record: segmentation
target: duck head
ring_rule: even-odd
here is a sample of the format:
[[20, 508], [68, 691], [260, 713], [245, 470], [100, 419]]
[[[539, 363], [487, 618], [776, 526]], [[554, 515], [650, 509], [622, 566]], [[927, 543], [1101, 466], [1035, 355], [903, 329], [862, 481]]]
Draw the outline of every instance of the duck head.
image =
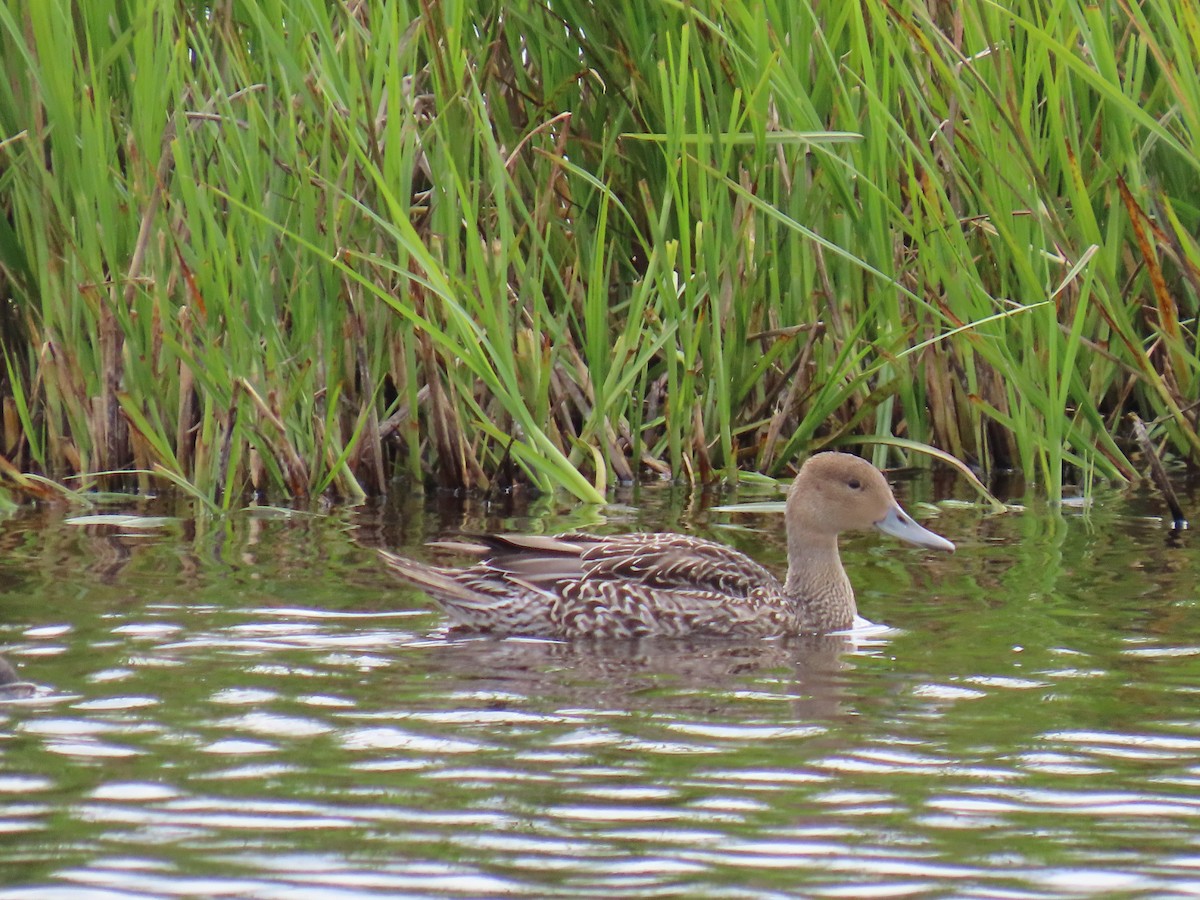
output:
[[810, 457], [803, 465], [792, 485], [787, 503], [788, 528], [807, 535], [834, 538], [843, 531], [876, 529], [917, 546], [954, 552], [954, 544], [917, 523], [898, 504], [884, 475], [861, 457], [839, 452], [823, 452]]

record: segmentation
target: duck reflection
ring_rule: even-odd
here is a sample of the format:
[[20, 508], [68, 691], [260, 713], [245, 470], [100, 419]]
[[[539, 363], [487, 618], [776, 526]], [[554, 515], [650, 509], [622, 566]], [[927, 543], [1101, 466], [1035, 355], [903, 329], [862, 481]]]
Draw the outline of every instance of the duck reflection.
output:
[[841, 717], [854, 711], [844, 708], [847, 696], [853, 698], [855, 659], [873, 651], [879, 639], [865, 640], [853, 633], [803, 636], [772, 640], [733, 640], [717, 638], [648, 638], [621, 640], [580, 639], [565, 641], [464, 635], [448, 630], [410, 647], [430, 650], [411, 657], [444, 692], [471, 693], [494, 704], [535, 704], [541, 708], [622, 709], [667, 713], [704, 711], [707, 715], [724, 708], [734, 717], [759, 716], [768, 710], [754, 699], [786, 701], [793, 719]]

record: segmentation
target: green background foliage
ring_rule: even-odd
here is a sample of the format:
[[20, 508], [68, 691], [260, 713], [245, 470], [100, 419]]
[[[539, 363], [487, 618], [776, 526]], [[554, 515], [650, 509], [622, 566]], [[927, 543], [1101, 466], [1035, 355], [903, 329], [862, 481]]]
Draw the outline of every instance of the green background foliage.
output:
[[611, 482], [655, 474], [706, 481], [750, 470], [779, 474], [801, 454], [828, 445], [870, 443], [880, 464], [928, 444], [984, 468], [1017, 467], [1055, 496], [1065, 477], [1130, 477], [1123, 416], [1136, 411], [1175, 456], [1200, 461], [1196, 428], [1200, 75], [1200, 12], [1194, 2], [920, 3], [554, 2], [221, 2], [5, 0], [0, 9], [0, 288], [4, 306], [0, 477], [32, 490], [48, 478], [121, 470], [144, 487], [164, 477], [216, 505], [234, 503], [249, 487], [295, 497], [324, 493], [350, 499], [384, 491], [394, 477], [478, 490], [519, 481], [597, 501]]

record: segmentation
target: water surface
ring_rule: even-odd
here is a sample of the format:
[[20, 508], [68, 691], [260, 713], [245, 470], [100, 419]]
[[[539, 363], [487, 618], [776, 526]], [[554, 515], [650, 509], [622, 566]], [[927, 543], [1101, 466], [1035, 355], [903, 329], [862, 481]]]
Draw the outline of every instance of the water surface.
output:
[[0, 898], [520, 896], [929, 897], [1200, 896], [1200, 560], [1189, 533], [1171, 540], [1150, 496], [1104, 496], [1086, 512], [1035, 508], [992, 517], [973, 507], [908, 505], [960, 547], [954, 556], [925, 553], [873, 535], [845, 540], [844, 555], [865, 616], [889, 626], [856, 638], [745, 642], [658, 641], [575, 643], [448, 636], [430, 603], [391, 578], [369, 547], [410, 547], [457, 530], [674, 529], [725, 540], [782, 569], [781, 518], [705, 511], [703, 498], [647, 490], [631, 505], [588, 511], [546, 504], [505, 518], [482, 506], [408, 505], [285, 516], [240, 512], [227, 520], [193, 519], [179, 503], [128, 505], [118, 511], [173, 517], [163, 528], [68, 525], [78, 510], [30, 509], [0, 521], [0, 647], [37, 692], [0, 703]]

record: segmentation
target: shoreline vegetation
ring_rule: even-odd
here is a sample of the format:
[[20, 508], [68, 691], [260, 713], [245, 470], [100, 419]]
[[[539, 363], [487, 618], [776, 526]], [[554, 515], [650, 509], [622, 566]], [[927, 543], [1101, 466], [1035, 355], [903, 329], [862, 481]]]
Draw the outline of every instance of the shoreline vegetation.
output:
[[0, 489], [12, 496], [176, 484], [214, 510], [240, 503], [250, 489], [269, 496], [359, 498], [384, 493], [395, 480], [484, 491], [520, 484], [600, 502], [611, 484], [661, 476], [697, 482], [784, 473], [805, 453], [843, 445], [864, 448], [877, 464], [926, 463], [933, 447], [988, 474], [1016, 468], [1053, 498], [1067, 481], [1136, 478], [1130, 414], [1139, 415], [1169, 460], [1198, 464], [1196, 315], [1200, 286], [1200, 5], [1166, 0], [995, 4], [666, 2], [313, 0], [198, 3], [185, 0], [0, 0]]

